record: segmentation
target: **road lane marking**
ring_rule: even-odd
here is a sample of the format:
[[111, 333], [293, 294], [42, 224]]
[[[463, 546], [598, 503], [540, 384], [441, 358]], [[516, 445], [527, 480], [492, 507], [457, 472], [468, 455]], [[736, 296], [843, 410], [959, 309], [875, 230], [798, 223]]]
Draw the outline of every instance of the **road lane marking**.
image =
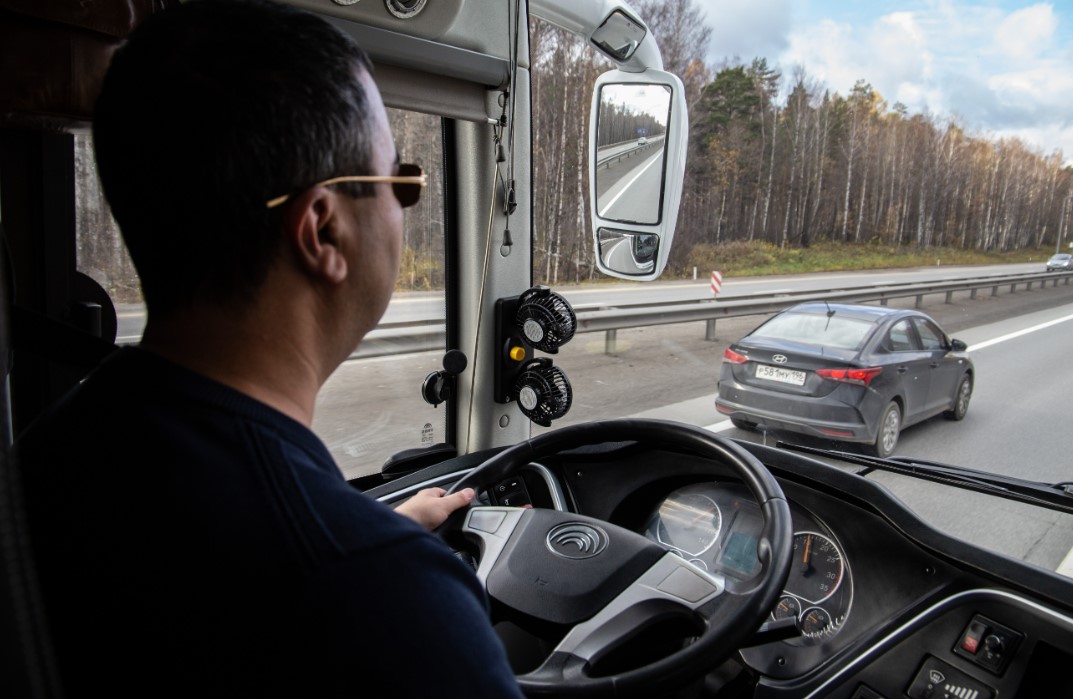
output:
[[1073, 315], [1067, 315], [1067, 316], [1056, 319], [1014, 332], [972, 345], [967, 351], [970, 352], [987, 347], [1050, 327], [1068, 321], [1073, 320]]
[[635, 182], [647, 172], [657, 160], [657, 158], [651, 158], [649, 162], [641, 168], [639, 172], [628, 182], [622, 188], [614, 198], [601, 208], [601, 212], [606, 212], [617, 203], [617, 202], [632, 186]]

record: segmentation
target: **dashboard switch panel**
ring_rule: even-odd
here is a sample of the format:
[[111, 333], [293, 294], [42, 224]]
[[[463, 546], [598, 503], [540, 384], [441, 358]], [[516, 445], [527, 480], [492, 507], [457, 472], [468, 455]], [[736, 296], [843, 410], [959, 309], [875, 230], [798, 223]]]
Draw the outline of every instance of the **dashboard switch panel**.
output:
[[934, 657], [928, 655], [912, 683], [906, 692], [911, 699], [994, 699], [994, 690], [973, 678]]
[[968, 659], [994, 674], [1001, 675], [1016, 652], [1024, 635], [977, 613], [963, 631], [953, 650], [955, 654]]
[[532, 507], [532, 501], [524, 481], [521, 477], [513, 477], [495, 484], [491, 490], [494, 503], [501, 506], [514, 507]]

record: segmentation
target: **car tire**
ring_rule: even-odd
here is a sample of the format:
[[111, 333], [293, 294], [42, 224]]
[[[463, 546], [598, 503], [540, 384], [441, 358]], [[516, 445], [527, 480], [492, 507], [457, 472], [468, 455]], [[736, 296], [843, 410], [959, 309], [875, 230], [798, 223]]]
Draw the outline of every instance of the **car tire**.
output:
[[900, 433], [902, 417], [900, 407], [896, 401], [891, 401], [881, 414], [876, 440], [868, 449], [873, 454], [882, 458], [887, 458], [892, 454], [897, 444]]
[[751, 432], [757, 432], [757, 424], [745, 420], [740, 418], [730, 418], [730, 420], [735, 427], [739, 429]]
[[973, 388], [973, 379], [967, 374], [962, 377], [954, 397], [953, 408], [944, 412], [943, 415], [947, 420], [959, 421], [963, 419], [967, 412]]

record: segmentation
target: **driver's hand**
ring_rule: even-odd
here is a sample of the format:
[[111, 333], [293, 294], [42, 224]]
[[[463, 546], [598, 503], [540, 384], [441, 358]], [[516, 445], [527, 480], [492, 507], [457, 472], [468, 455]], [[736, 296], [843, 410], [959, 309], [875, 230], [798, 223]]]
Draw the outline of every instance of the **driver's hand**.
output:
[[446, 490], [436, 487], [421, 490], [405, 502], [397, 507], [395, 511], [413, 520], [426, 529], [430, 531], [441, 525], [452, 512], [466, 506], [473, 500], [475, 493], [472, 488], [466, 488], [449, 496], [445, 496]]

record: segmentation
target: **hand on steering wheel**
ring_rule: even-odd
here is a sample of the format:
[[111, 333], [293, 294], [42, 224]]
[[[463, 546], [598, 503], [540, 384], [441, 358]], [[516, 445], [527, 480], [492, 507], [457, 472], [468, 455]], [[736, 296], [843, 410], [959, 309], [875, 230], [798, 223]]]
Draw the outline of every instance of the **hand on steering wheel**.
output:
[[[527, 695], [553, 694], [582, 696], [643, 694], [677, 688], [713, 669], [741, 646], [763, 622], [781, 592], [789, 573], [793, 535], [789, 507], [773, 475], [752, 455], [732, 441], [697, 427], [665, 421], [625, 419], [575, 425], [547, 433], [498, 453], [454, 485], [449, 493], [468, 487], [483, 489], [508, 477], [527, 464], [563, 450], [597, 443], [631, 441], [695, 453], [731, 466], [756, 499], [765, 521], [756, 552], [762, 567], [748, 590], [728, 590], [723, 577], [699, 571], [686, 561], [636, 533], [596, 519], [557, 510], [478, 507], [456, 512], [444, 526], [480, 540], [481, 553], [477, 573], [491, 598], [522, 615], [571, 628], [538, 668], [516, 678]], [[679, 617], [696, 626], [697, 639], [664, 658], [643, 666], [596, 676], [590, 673], [597, 663], [647, 625]]]

